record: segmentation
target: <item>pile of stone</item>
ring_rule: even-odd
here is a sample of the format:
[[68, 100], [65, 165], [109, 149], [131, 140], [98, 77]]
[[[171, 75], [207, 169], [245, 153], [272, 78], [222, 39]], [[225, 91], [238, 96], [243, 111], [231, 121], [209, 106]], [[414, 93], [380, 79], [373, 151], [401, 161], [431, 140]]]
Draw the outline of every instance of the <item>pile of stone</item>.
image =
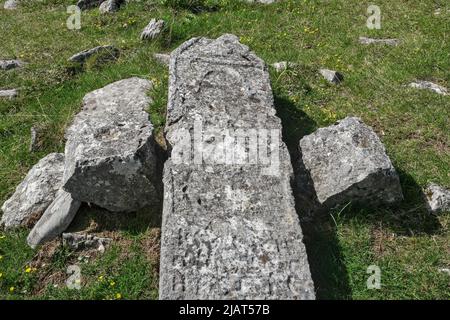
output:
[[138, 78], [131, 78], [116, 82], [86, 95], [83, 101], [82, 109], [66, 132], [66, 146], [64, 154], [50, 154], [33, 167], [10, 199], [5, 202], [2, 208], [3, 213], [1, 224], [8, 228], [24, 225], [37, 221], [27, 239], [30, 246], [34, 247], [59, 235], [67, 229], [83, 201], [94, 204], [113, 212], [123, 212], [134, 211], [147, 206], [158, 203], [161, 192], [161, 182], [157, 180], [158, 160], [155, 154], [155, 145], [152, 125], [145, 110], [152, 100], [146, 95], [152, 86], [150, 81]]

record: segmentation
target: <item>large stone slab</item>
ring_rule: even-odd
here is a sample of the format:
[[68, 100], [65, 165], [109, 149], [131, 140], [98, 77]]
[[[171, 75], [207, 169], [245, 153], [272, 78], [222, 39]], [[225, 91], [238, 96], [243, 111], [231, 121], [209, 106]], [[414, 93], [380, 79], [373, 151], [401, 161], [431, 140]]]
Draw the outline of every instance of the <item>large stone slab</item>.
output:
[[302, 192], [312, 188], [312, 194], [320, 204], [326, 207], [353, 202], [359, 202], [369, 205], [398, 202], [403, 199], [402, 191], [397, 173], [386, 153], [384, 146], [374, 131], [358, 118], [348, 117], [329, 127], [319, 129], [315, 132], [302, 138], [299, 145], [299, 150], [301, 155], [300, 164], [301, 180], [299, 184]]
[[[171, 157], [164, 165], [164, 197], [160, 275], [160, 299], [314, 299], [315, 295], [301, 229], [296, 211], [290, 183], [293, 175], [289, 154], [281, 138], [281, 123], [275, 112], [271, 87], [265, 63], [232, 35], [225, 35], [217, 39], [194, 38], [182, 45], [171, 55], [169, 97], [166, 127], [166, 137], [171, 149]], [[247, 134], [251, 137], [251, 143], [246, 146]]]
[[68, 193], [61, 189], [57, 193], [55, 199], [47, 209], [31, 231], [27, 238], [27, 242], [30, 247], [35, 248], [39, 245], [51, 240], [52, 240], [60, 235], [67, 229], [74, 218], [82, 202], [76, 200]]
[[38, 220], [54, 199], [57, 191], [61, 187], [64, 168], [64, 154], [52, 153], [42, 159], [30, 170], [25, 178], [17, 187], [15, 192], [10, 199], [5, 202], [2, 207], [3, 214], [1, 219], [0, 224], [8, 228], [20, 226], [28, 226]]
[[158, 197], [160, 183], [156, 174], [157, 166], [153, 129], [148, 113], [144, 111], [151, 103], [151, 99], [147, 94], [153, 85], [150, 81], [134, 77], [116, 82], [88, 94], [84, 97], [82, 111], [76, 115], [72, 125], [67, 129], [66, 136], [64, 184], [63, 188], [72, 194], [73, 198], [81, 201], [95, 204], [111, 211], [135, 211], [147, 205], [154, 204]]

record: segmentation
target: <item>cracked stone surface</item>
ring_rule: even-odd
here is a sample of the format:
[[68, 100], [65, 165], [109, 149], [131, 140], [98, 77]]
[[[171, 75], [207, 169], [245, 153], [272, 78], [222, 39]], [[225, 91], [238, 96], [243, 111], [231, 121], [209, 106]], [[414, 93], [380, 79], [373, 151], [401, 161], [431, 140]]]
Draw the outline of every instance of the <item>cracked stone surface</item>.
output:
[[400, 40], [398, 39], [392, 38], [394, 39], [377, 39], [365, 37], [359, 37], [359, 42], [366, 45], [377, 44], [385, 45], [396, 46], [400, 44]]
[[[314, 299], [315, 295], [301, 229], [296, 211], [290, 182], [294, 175], [287, 148], [281, 140], [281, 121], [275, 114], [272, 91], [266, 65], [233, 35], [224, 35], [217, 39], [195, 38], [186, 42], [171, 54], [168, 109], [166, 127], [166, 136], [171, 149], [171, 157], [164, 165], [164, 196], [160, 277], [160, 299]], [[218, 160], [210, 161], [210, 155], [225, 154], [220, 139], [225, 130], [234, 131], [243, 130], [261, 130], [261, 139], [270, 139], [269, 146], [261, 147], [258, 161], [222, 163]], [[194, 146], [191, 157], [198, 157], [202, 148], [214, 148], [204, 153], [205, 158], [197, 162], [184, 154], [192, 149], [185, 146], [186, 140], [180, 141], [190, 133], [202, 136], [203, 147]], [[235, 159], [242, 159], [250, 153], [237, 143], [238, 139], [232, 139], [229, 143]], [[195, 128], [198, 119], [204, 125], [203, 129]], [[207, 130], [215, 128], [217, 135], [210, 136]], [[274, 133], [267, 138], [265, 130]], [[269, 152], [270, 158], [261, 157]]]
[[39, 219], [44, 212], [54, 199], [56, 194], [62, 183], [64, 164], [64, 155], [57, 153], [51, 153], [39, 161], [28, 173], [25, 178], [17, 187], [14, 194], [3, 204], [2, 209], [3, 213], [0, 224], [5, 226], [5, 228], [10, 228], [20, 226], [28, 226]]
[[446, 87], [441, 86], [429, 81], [425, 81], [419, 80], [420, 81], [416, 81], [409, 84], [410, 87], [418, 89], [430, 90], [442, 95], [448, 95], [448, 91]]
[[319, 129], [315, 132], [302, 138], [299, 144], [301, 159], [300, 164], [299, 189], [305, 192], [309, 190], [319, 203], [325, 207], [329, 207], [339, 204], [345, 204], [349, 202], [360, 202], [366, 205], [375, 205], [385, 203], [394, 203], [403, 199], [402, 191], [397, 173], [386, 153], [384, 146], [374, 131], [363, 123], [361, 119], [353, 117], [348, 117], [329, 127]]
[[61, 189], [57, 193], [54, 200], [47, 209], [28, 235], [27, 242], [30, 247], [35, 248], [39, 245], [51, 240], [57, 237], [67, 229], [74, 218], [82, 202], [76, 200], [67, 192]]
[[426, 189], [424, 193], [426, 198], [428, 208], [431, 213], [438, 213], [448, 211], [450, 211], [450, 191], [438, 185], [431, 183]]
[[113, 212], [134, 211], [156, 202], [158, 198], [159, 187], [161, 183], [156, 174], [158, 160], [155, 154], [155, 144], [153, 134], [153, 126], [150, 121], [148, 113], [144, 111], [152, 101], [147, 93], [152, 87], [152, 83], [147, 80], [134, 77], [118, 81], [90, 93], [84, 97], [82, 111], [76, 115], [72, 125], [67, 129], [66, 134], [64, 184], [63, 188], [76, 199], [81, 201], [95, 204]]
[[147, 26], [146, 26], [141, 34], [141, 40], [150, 40], [154, 39], [158, 36], [160, 35], [163, 30], [165, 24], [164, 20], [160, 20], [152, 19]]

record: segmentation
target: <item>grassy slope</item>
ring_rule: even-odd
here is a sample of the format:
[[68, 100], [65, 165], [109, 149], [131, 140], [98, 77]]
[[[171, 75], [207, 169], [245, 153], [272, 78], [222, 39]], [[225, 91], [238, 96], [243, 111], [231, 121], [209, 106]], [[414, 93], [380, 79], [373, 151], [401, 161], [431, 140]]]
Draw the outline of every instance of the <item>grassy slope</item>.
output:
[[[17, 87], [22, 88], [19, 99], [12, 101], [0, 101], [0, 204], [10, 195], [31, 166], [47, 153], [64, 150], [63, 133], [86, 93], [118, 79], [135, 76], [152, 79], [158, 84], [153, 95], [155, 102], [150, 108], [151, 119], [159, 127], [163, 126], [168, 72], [151, 58], [154, 52], [170, 51], [192, 36], [216, 37], [226, 32], [236, 34], [260, 56], [270, 63], [283, 60], [298, 62], [299, 66], [279, 74], [271, 72], [277, 108], [285, 127], [284, 138], [292, 150], [300, 137], [347, 115], [357, 115], [375, 128], [400, 174], [406, 200], [396, 208], [372, 209], [349, 207], [303, 227], [319, 298], [381, 299], [398, 298], [450, 298], [449, 277], [437, 269], [450, 266], [449, 213], [434, 218], [426, 214], [420, 196], [420, 188], [432, 181], [450, 187], [450, 99], [433, 93], [405, 88], [404, 84], [416, 79], [427, 79], [450, 88], [450, 18], [448, 14], [432, 15], [436, 8], [450, 9], [445, 1], [377, 1], [382, 10], [382, 30], [368, 30], [365, 25], [367, 4], [358, 0], [336, 1], [287, 1], [269, 6], [227, 4], [222, 10], [195, 15], [186, 11], [175, 12], [147, 1], [132, 2], [115, 15], [100, 16], [96, 9], [82, 13], [82, 30], [72, 31], [65, 27], [67, 16], [65, 7], [73, 1], [45, 0], [36, 4], [29, 0], [21, 10], [9, 12], [0, 9], [0, 28], [2, 35], [0, 58], [18, 57], [30, 63], [25, 69], [0, 73], [0, 87]], [[148, 244], [158, 242], [157, 223], [146, 223], [120, 224], [117, 232], [108, 227], [94, 229], [111, 231], [118, 242], [101, 257], [82, 262], [83, 290], [77, 291], [64, 289], [66, 266], [79, 260], [73, 253], [57, 247], [53, 258], [47, 258], [45, 265], [37, 263], [36, 253], [24, 246], [25, 231], [0, 233], [0, 298], [119, 298], [157, 298], [157, 253], [148, 253]], [[67, 74], [67, 58], [80, 50], [109, 42], [123, 49], [120, 59], [99, 69], [94, 67], [75, 75]], [[164, 18], [170, 27], [164, 38], [153, 43], [139, 42], [139, 33], [152, 17]], [[357, 44], [358, 36], [397, 37], [403, 41], [400, 47], [364, 46]], [[329, 86], [314, 71], [321, 66], [345, 72], [345, 82], [339, 86]], [[382, 290], [366, 289], [366, 268], [373, 263], [381, 267], [382, 274]], [[43, 132], [41, 150], [35, 153], [27, 152], [31, 125], [38, 125]], [[96, 219], [91, 209], [85, 208], [83, 213], [91, 223]], [[37, 269], [29, 273], [24, 271], [29, 264], [35, 264]]]

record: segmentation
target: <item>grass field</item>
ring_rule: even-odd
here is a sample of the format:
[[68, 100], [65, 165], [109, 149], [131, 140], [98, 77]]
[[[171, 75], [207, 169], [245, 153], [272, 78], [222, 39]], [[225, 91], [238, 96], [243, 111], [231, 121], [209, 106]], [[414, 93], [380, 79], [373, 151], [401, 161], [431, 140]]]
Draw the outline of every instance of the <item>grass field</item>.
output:
[[[100, 15], [97, 9], [82, 12], [80, 31], [66, 28], [67, 7], [76, 1], [50, 0], [26, 1], [15, 11], [0, 10], [0, 59], [18, 58], [29, 63], [23, 68], [0, 73], [0, 88], [20, 88], [19, 97], [14, 100], [0, 100], [0, 204], [8, 198], [33, 164], [50, 152], [61, 152], [64, 148], [63, 132], [80, 106], [84, 94], [114, 81], [133, 76], [154, 80], [153, 103], [149, 108], [150, 118], [159, 131], [164, 126], [168, 72], [152, 58], [153, 53], [170, 51], [194, 36], [216, 37], [224, 33], [234, 33], [269, 64], [283, 60], [295, 62], [297, 66], [280, 73], [270, 69], [277, 111], [284, 124], [284, 139], [293, 153], [301, 137], [348, 115], [358, 116], [374, 128], [386, 146], [389, 155], [400, 175], [405, 201], [393, 208], [360, 208], [349, 205], [312, 222], [302, 223], [318, 299], [450, 299], [450, 276], [438, 270], [450, 267], [450, 214], [428, 215], [422, 200], [421, 189], [431, 181], [450, 188], [450, 97], [406, 87], [408, 83], [417, 79], [430, 80], [450, 89], [450, 3], [445, 0], [378, 0], [374, 3], [356, 0], [326, 1], [285, 1], [270, 5], [240, 4], [234, 1], [220, 1], [218, 7], [201, 11], [163, 5], [156, 1], [132, 1], [113, 15]], [[71, 226], [71, 230], [84, 230], [113, 237], [115, 242], [104, 254], [71, 252], [54, 241], [38, 251], [29, 249], [25, 244], [26, 230], [0, 232], [0, 299], [155, 299], [158, 295], [158, 250], [160, 219], [158, 210], [147, 210], [125, 217], [84, 206]], [[94, 61], [78, 72], [72, 72], [66, 59], [75, 53], [102, 44], [113, 44], [122, 50], [118, 61], [99, 66]], [[165, 19], [167, 26], [164, 35], [157, 41], [141, 42], [139, 34], [152, 17]], [[82, 290], [70, 290], [65, 286], [67, 266], [74, 264], [81, 266]], [[358, 43], [359, 36], [400, 38], [400, 46], [363, 46]], [[378, 31], [366, 28], [367, 8], [371, 3], [381, 7], [382, 25]], [[321, 67], [342, 71], [345, 81], [337, 86], [327, 84], [316, 71]], [[381, 268], [381, 290], [367, 290], [367, 269], [372, 264]], [[28, 151], [31, 126], [37, 126], [41, 133], [39, 151], [32, 153]], [[441, 15], [433, 14], [440, 7]]]

